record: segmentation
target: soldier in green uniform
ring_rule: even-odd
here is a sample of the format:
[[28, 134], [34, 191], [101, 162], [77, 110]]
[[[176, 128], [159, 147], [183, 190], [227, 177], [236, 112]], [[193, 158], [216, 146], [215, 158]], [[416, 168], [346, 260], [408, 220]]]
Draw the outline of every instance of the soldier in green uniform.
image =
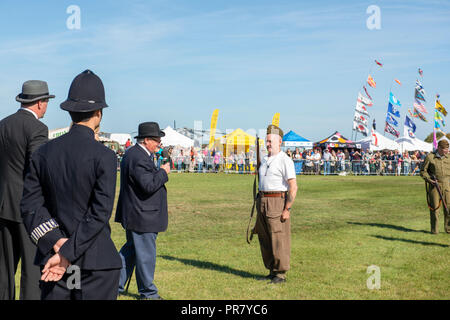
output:
[[427, 182], [427, 194], [428, 204], [430, 208], [430, 215], [431, 233], [438, 234], [438, 217], [440, 208], [442, 207], [444, 212], [444, 229], [446, 233], [450, 233], [450, 220], [449, 211], [445, 209], [436, 187], [437, 183], [439, 185], [443, 199], [447, 205], [450, 204], [450, 164], [449, 147], [449, 143], [446, 139], [439, 141], [437, 150], [429, 154], [426, 158], [420, 172], [421, 177]]

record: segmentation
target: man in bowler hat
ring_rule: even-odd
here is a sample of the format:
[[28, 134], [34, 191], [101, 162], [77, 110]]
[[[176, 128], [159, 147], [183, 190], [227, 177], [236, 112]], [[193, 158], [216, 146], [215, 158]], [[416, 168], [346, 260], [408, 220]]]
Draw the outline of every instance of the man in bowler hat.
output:
[[0, 300], [13, 300], [15, 296], [15, 275], [19, 260], [21, 261], [20, 300], [36, 300], [40, 298], [39, 281], [40, 275], [39, 268], [33, 264], [36, 247], [30, 240], [23, 224], [20, 212], [20, 203], [22, 196], [24, 175], [32, 154], [39, 146], [48, 141], [48, 129], [46, 125], [39, 121], [46, 112], [49, 99], [56, 97], [49, 94], [48, 86], [46, 82], [38, 80], [25, 81], [22, 87], [22, 91], [15, 99], [21, 103], [20, 110], [0, 121], [0, 264]]
[[132, 271], [136, 266], [136, 278], [138, 289], [141, 299], [150, 299], [158, 300], [163, 299], [158, 295], [158, 290], [153, 281], [156, 262], [156, 240], [158, 233], [166, 230], [168, 225], [167, 193], [165, 184], [168, 180], [168, 175], [170, 171], [170, 163], [165, 163], [158, 169], [154, 162], [154, 154], [160, 148], [161, 139], [165, 134], [160, 129], [158, 124], [154, 122], [146, 122], [139, 125], [136, 145], [127, 149], [121, 163], [121, 183], [115, 221], [121, 223], [126, 232], [126, 242], [120, 251], [123, 265], [121, 272], [119, 286], [119, 293], [123, 293], [126, 282], [132, 275]]
[[[41, 300], [112, 300], [117, 298], [117, 290], [121, 265], [121, 261], [110, 235], [111, 231], [109, 223], [113, 207], [116, 184], [116, 156], [113, 152], [95, 140], [94, 133], [102, 121], [103, 109], [107, 107], [102, 80], [90, 70], [85, 70], [72, 81], [67, 100], [61, 104], [61, 108], [69, 112], [73, 125], [68, 133], [53, 140], [42, 146], [33, 154], [29, 171], [26, 176], [21, 211], [25, 226], [32, 240], [38, 246], [35, 263], [41, 266]], [[65, 272], [71, 264], [70, 272]]]

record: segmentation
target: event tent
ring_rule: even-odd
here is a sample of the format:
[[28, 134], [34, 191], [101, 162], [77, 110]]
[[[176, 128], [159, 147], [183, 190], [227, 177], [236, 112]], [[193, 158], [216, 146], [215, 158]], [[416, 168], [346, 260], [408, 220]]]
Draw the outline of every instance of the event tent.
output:
[[402, 137], [395, 140], [399, 145], [399, 151], [403, 152], [406, 151], [414, 151], [418, 150], [420, 151], [431, 152], [433, 151], [433, 147], [432, 143], [426, 143], [426, 142], [416, 138], [406, 137]]
[[161, 138], [161, 142], [164, 147], [169, 146], [180, 146], [184, 148], [188, 148], [193, 146], [194, 144], [194, 140], [187, 137], [179, 133], [169, 126], [167, 126], [164, 130], [165, 136]]
[[350, 140], [349, 140], [343, 136], [337, 131], [328, 137], [315, 143], [314, 142], [314, 147], [318, 147], [323, 149], [326, 148], [351, 148], [360, 149], [361, 145]]
[[355, 142], [361, 144], [361, 149], [366, 150], [374, 151], [385, 150], [401, 150], [399, 144], [393, 140], [390, 139], [384, 136], [380, 133], [376, 131], [373, 130], [371, 135], [357, 142]]
[[[223, 154], [228, 157], [231, 152], [236, 154], [240, 152], [248, 152], [251, 147], [255, 146], [256, 141], [256, 137], [245, 132], [241, 129], [238, 128], [232, 132], [221, 137], [215, 140], [214, 147], [223, 150]], [[259, 144], [262, 149], [264, 146], [264, 140], [260, 138]]]
[[286, 134], [283, 137], [283, 142], [282, 146], [285, 147], [300, 147], [308, 149], [312, 149], [313, 143], [291, 130]]

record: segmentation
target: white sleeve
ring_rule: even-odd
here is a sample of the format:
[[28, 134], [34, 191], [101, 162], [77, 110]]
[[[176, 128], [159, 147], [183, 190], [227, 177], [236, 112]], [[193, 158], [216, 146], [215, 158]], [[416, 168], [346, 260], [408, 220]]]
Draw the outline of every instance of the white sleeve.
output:
[[296, 178], [296, 175], [294, 163], [291, 158], [287, 157], [285, 157], [284, 166], [284, 176], [286, 181], [288, 181], [290, 179]]

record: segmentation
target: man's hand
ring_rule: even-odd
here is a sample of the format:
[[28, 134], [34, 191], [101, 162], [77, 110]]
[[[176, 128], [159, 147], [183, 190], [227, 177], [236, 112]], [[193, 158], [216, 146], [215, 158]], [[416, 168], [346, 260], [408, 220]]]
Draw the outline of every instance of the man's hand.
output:
[[44, 267], [42, 271], [42, 273], [41, 280], [46, 282], [51, 281], [58, 281], [62, 278], [70, 264], [70, 262], [64, 257], [61, 254], [57, 253], [55, 255], [50, 258]]
[[69, 238], [63, 238], [59, 239], [53, 247], [54, 252], [57, 253], [58, 253], [60, 249], [63, 245], [68, 239]]
[[167, 174], [169, 174], [171, 170], [170, 169], [170, 163], [166, 163], [166, 164], [160, 166], [161, 169], [165, 170]]
[[284, 209], [281, 216], [281, 222], [284, 222], [290, 218], [290, 211], [286, 209]]

